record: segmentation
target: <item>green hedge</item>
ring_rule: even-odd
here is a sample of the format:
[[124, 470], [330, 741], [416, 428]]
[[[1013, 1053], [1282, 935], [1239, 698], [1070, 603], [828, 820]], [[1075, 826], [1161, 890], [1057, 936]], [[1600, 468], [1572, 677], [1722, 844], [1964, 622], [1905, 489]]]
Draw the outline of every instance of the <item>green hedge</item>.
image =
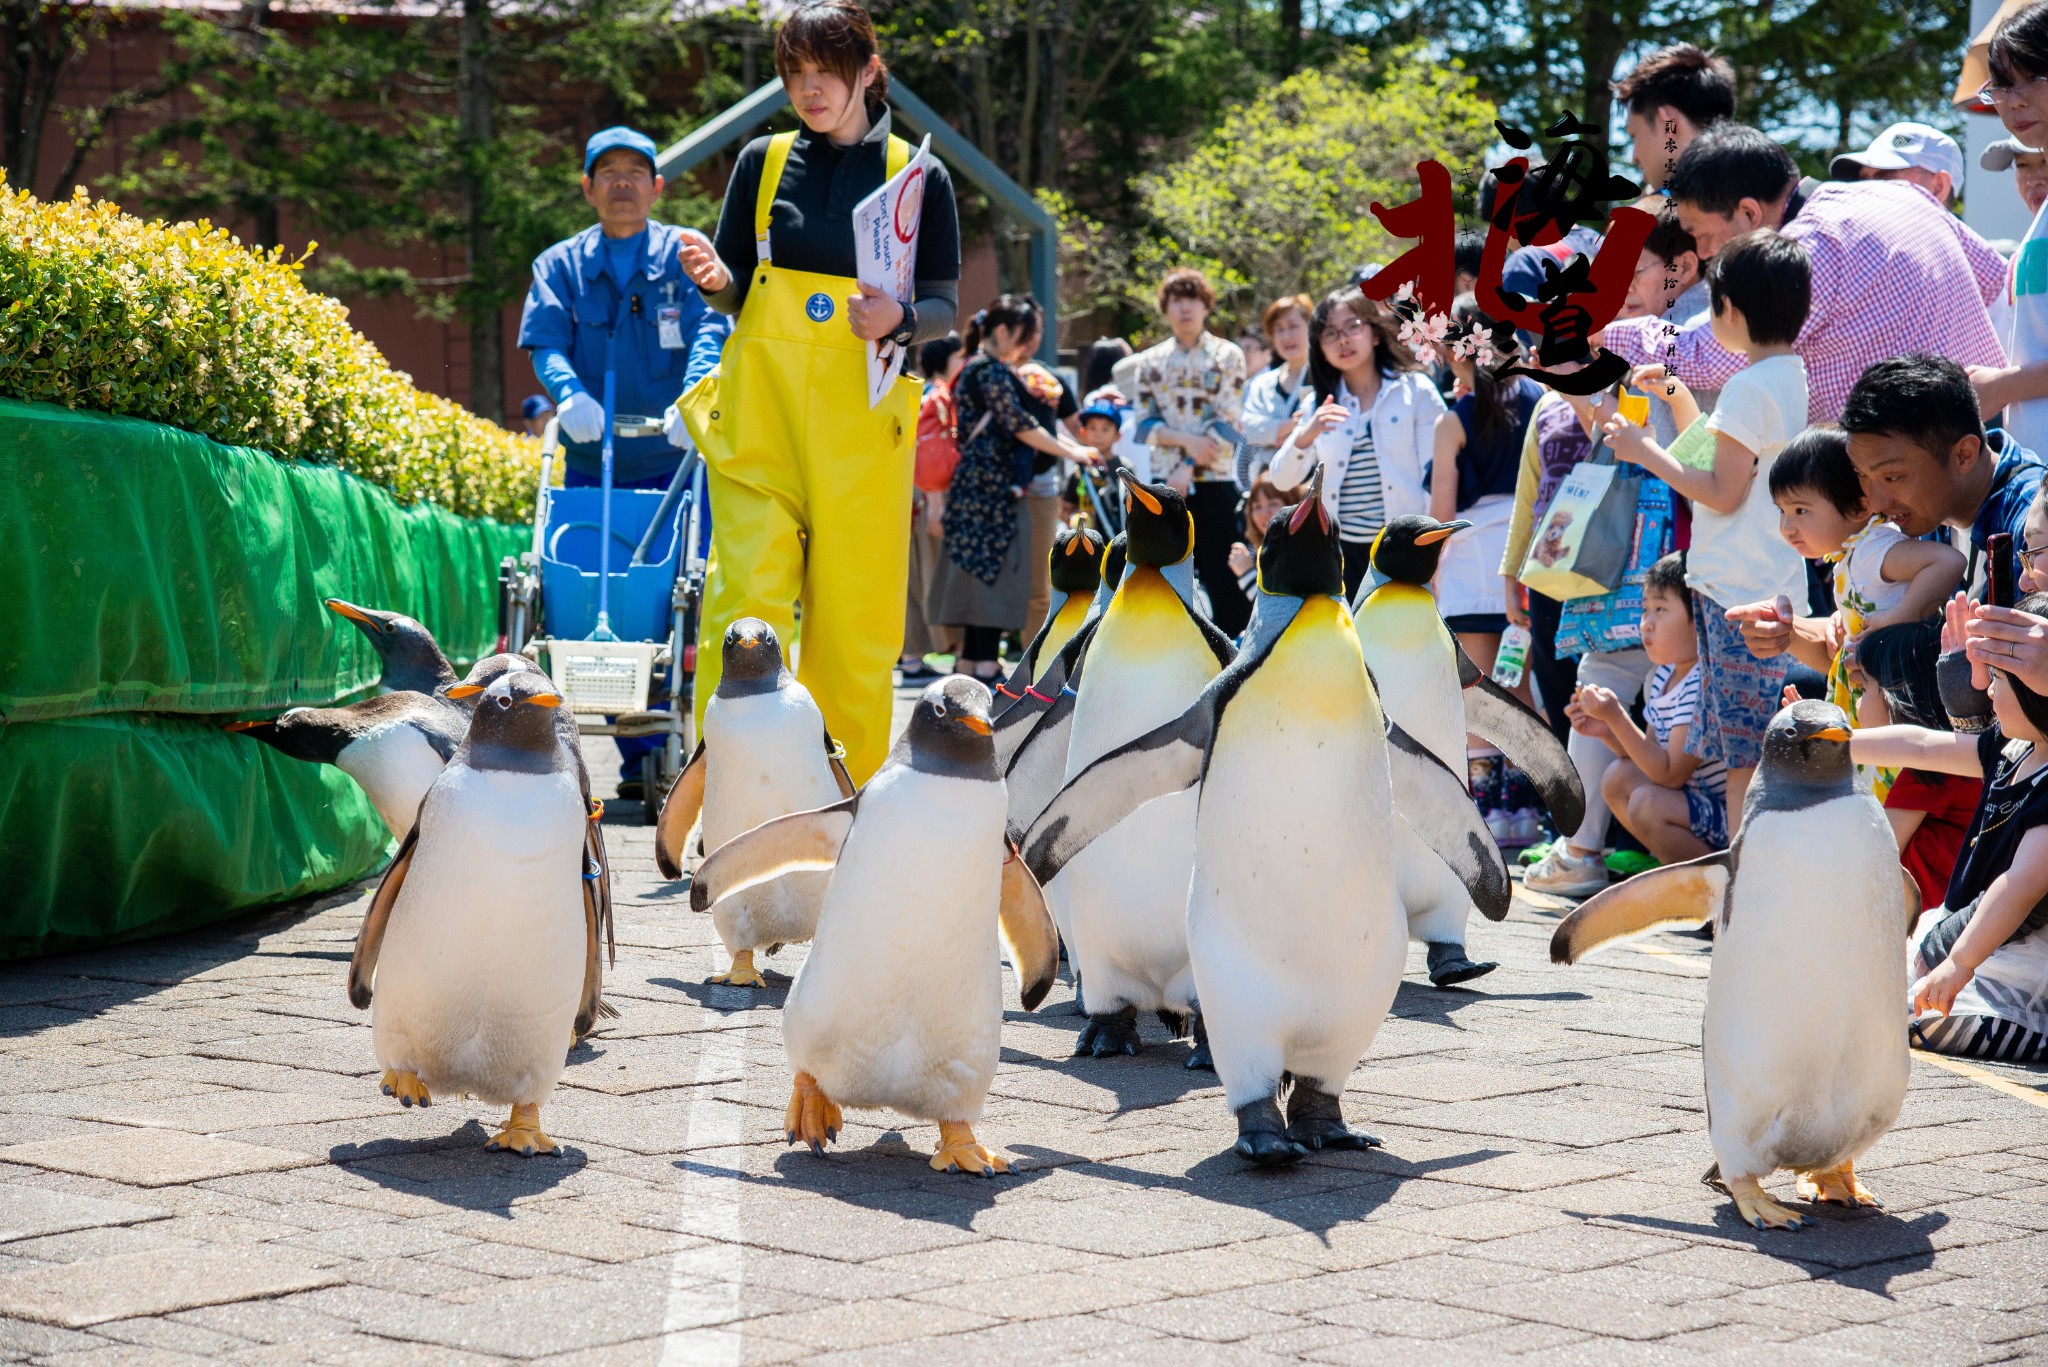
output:
[[45, 204], [26, 192], [0, 192], [0, 395], [144, 418], [293, 461], [331, 463], [389, 489], [404, 503], [429, 499], [456, 513], [518, 521], [531, 516], [538, 447], [446, 400], [420, 391], [347, 322], [348, 310], [336, 300], [305, 289], [298, 277], [301, 262], [242, 247], [229, 233], [210, 225], [143, 221], [80, 192], [67, 203]]

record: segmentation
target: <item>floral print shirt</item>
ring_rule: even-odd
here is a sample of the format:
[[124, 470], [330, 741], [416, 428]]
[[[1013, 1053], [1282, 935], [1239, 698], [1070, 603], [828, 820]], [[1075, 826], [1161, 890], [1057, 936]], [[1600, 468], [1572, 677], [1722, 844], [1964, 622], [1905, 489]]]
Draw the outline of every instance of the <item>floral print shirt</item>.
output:
[[[1205, 331], [1195, 346], [1184, 348], [1172, 336], [1139, 354], [1134, 389], [1140, 416], [1135, 435], [1139, 441], [1148, 441], [1161, 429], [1215, 437], [1223, 446], [1198, 465], [1196, 479], [1202, 481], [1234, 481], [1234, 454], [1241, 442], [1240, 429], [1246, 380], [1246, 362], [1239, 346]], [[1182, 454], [1176, 447], [1162, 464], [1169, 470]]]

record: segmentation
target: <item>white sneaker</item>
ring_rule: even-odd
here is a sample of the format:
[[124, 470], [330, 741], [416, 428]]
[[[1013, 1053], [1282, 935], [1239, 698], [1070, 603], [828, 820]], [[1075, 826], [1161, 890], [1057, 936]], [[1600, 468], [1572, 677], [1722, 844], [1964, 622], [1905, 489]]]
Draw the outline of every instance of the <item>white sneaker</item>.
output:
[[1510, 838], [1509, 842], [1512, 846], [1525, 848], [1542, 840], [1543, 830], [1541, 819], [1533, 809], [1523, 807], [1511, 813]]
[[1512, 844], [1512, 817], [1505, 811], [1488, 811], [1483, 814], [1484, 821], [1497, 846], [1506, 847]]
[[1609, 881], [1608, 870], [1599, 854], [1581, 856], [1568, 852], [1567, 841], [1561, 838], [1555, 842], [1539, 861], [1525, 872], [1524, 885], [1530, 889], [1558, 896], [1580, 898], [1591, 896], [1605, 889]]

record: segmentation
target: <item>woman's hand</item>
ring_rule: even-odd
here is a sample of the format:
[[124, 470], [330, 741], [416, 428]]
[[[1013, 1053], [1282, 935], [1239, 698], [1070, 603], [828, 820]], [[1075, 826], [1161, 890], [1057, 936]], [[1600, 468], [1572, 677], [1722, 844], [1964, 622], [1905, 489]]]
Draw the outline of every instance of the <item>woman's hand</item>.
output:
[[1241, 576], [1251, 571], [1255, 564], [1252, 552], [1243, 542], [1235, 542], [1228, 551], [1228, 564], [1232, 573]]
[[925, 502], [925, 518], [927, 534], [935, 538], [942, 538], [944, 534], [944, 517], [946, 494], [942, 492], [927, 491], [924, 496]]
[[901, 324], [906, 312], [904, 305], [892, 296], [869, 284], [859, 282], [859, 294], [846, 300], [849, 325], [855, 336], [867, 341], [876, 341], [885, 338]]
[[[1973, 666], [1973, 683], [1980, 671], [1995, 667], [2005, 670], [2030, 688], [2048, 693], [2048, 619], [2014, 609], [1983, 604], [1969, 604], [1964, 624], [1968, 656]], [[1948, 633], [1945, 628], [1943, 645], [1946, 650]], [[1988, 674], [1979, 687], [1988, 686]]]
[[679, 263], [684, 273], [705, 293], [716, 293], [726, 288], [732, 281], [732, 273], [719, 258], [713, 245], [702, 233], [691, 229], [682, 229], [678, 250]]
[[1074, 440], [1062, 434], [1057, 434], [1065, 459], [1087, 466], [1098, 467], [1102, 464], [1102, 456], [1096, 449]]
[[1629, 385], [1642, 392], [1659, 394], [1668, 401], [1680, 395], [1690, 393], [1686, 386], [1662, 364], [1653, 363], [1637, 366], [1630, 372]]
[[1617, 460], [1634, 465], [1641, 465], [1651, 441], [1651, 435], [1648, 429], [1628, 421], [1617, 414], [1607, 419], [1602, 425], [1602, 429]]
[[1972, 970], [1949, 958], [1911, 986], [1911, 1009], [1916, 1016], [1932, 1011], [1944, 1016], [1949, 1015], [1960, 992], [1970, 981], [1974, 975]]
[[1525, 605], [1521, 584], [1513, 579], [1504, 579], [1505, 591], [1505, 613], [1511, 625], [1527, 629], [1531, 626], [1529, 614]]
[[1195, 468], [1190, 464], [1183, 462], [1176, 465], [1164, 481], [1177, 492], [1185, 496], [1191, 491]]
[[1324, 434], [1337, 428], [1350, 418], [1350, 409], [1334, 399], [1322, 402], [1294, 438], [1294, 444], [1305, 449]]

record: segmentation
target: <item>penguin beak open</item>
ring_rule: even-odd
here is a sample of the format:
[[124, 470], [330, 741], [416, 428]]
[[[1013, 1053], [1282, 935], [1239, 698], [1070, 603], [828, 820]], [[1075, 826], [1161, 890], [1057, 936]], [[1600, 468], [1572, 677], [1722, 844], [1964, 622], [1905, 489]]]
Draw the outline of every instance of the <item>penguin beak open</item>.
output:
[[1418, 534], [1413, 538], [1416, 545], [1433, 545], [1462, 530], [1470, 528], [1473, 524], [1469, 521], [1460, 519]]
[[370, 615], [363, 609], [338, 598], [324, 599], [324, 607], [370, 631], [381, 632], [387, 630], [386, 626]]
[[991, 736], [993, 732], [992, 724], [984, 718], [970, 714], [961, 716], [959, 720], [960, 724], [984, 737]]
[[1812, 733], [1809, 739], [1814, 740], [1820, 740], [1847, 743], [1851, 738], [1851, 733], [1848, 729], [1837, 726], [1830, 726]]

